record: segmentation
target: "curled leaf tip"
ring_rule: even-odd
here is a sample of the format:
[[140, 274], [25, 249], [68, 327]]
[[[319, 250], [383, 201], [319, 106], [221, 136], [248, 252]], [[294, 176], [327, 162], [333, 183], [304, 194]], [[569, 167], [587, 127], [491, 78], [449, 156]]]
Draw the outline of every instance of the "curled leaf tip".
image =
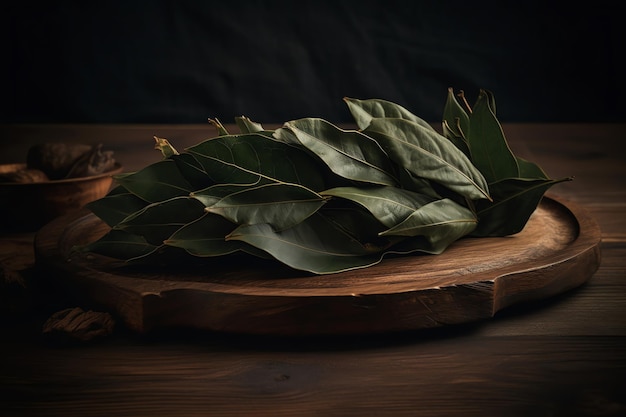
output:
[[155, 149], [160, 150], [164, 158], [168, 158], [174, 155], [179, 155], [179, 152], [170, 144], [168, 140], [160, 137], [154, 136], [155, 142]]
[[219, 136], [229, 135], [229, 133], [220, 121], [216, 118], [212, 119], [213, 118], [208, 118], [208, 122], [214, 126], [216, 127]]

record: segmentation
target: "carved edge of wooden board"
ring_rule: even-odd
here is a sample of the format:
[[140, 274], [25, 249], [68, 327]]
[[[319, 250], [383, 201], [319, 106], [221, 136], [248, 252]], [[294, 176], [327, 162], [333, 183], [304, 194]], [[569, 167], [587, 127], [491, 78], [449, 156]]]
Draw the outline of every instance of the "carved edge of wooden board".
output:
[[575, 236], [566, 248], [531, 262], [521, 262], [487, 273], [476, 273], [474, 279], [438, 286], [415, 288], [408, 287], [388, 292], [338, 291], [288, 291], [256, 289], [239, 292], [222, 284], [180, 281], [150, 280], [110, 274], [68, 258], [60, 244], [72, 230], [68, 225], [81, 217], [77, 215], [60, 218], [44, 227], [35, 238], [35, 250], [37, 265], [53, 273], [59, 283], [89, 307], [106, 309], [117, 315], [130, 329], [141, 333], [164, 327], [185, 327], [238, 333], [284, 335], [312, 335], [377, 333], [430, 328], [491, 318], [502, 309], [521, 302], [550, 297], [581, 285], [595, 273], [600, 263], [601, 232], [596, 222], [581, 206], [552, 197], [545, 197], [541, 204], [554, 207], [556, 213], [571, 215]]

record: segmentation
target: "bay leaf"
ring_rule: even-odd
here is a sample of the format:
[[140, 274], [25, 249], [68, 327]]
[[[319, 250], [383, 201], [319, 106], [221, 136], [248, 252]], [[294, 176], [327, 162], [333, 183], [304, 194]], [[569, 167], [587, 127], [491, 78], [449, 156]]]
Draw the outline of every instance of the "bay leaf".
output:
[[389, 228], [391, 228], [402, 222], [412, 214], [417, 209], [433, 201], [432, 197], [395, 187], [387, 186], [378, 186], [374, 187], [342, 187], [330, 189], [322, 192], [322, 196], [329, 196], [346, 199], [354, 202], [362, 206], [372, 214], [376, 219]]
[[231, 193], [205, 208], [206, 212], [218, 214], [237, 224], [246, 224], [267, 223], [277, 230], [282, 230], [292, 227], [301, 222], [314, 213], [325, 203], [327, 199], [315, 192], [297, 184], [281, 183], [269, 183], [243, 189], [239, 191]]
[[154, 136], [155, 142], [155, 149], [160, 151], [165, 159], [174, 155], [178, 155], [179, 153], [170, 143], [167, 139]]
[[209, 118], [208, 120], [210, 124], [211, 124], [217, 129], [218, 135], [219, 136], [228, 136], [229, 134], [228, 130], [225, 127], [217, 118]]
[[425, 178], [419, 177], [405, 168], [400, 167], [397, 170], [397, 176], [399, 181], [400, 187], [420, 194], [427, 195], [436, 199], [442, 198], [440, 194], [435, 188], [434, 184], [429, 180]]
[[88, 203], [84, 206], [92, 212], [109, 226], [112, 227], [134, 213], [142, 209], [149, 203], [126, 190], [123, 186], [117, 186], [105, 196], [97, 200]]
[[201, 202], [189, 197], [174, 197], [174, 198], [150, 204], [133, 214], [127, 217], [114, 227], [143, 237], [147, 242], [154, 245], [161, 245], [165, 239], [169, 237], [180, 228], [204, 215], [204, 206]]
[[[468, 144], [464, 137], [456, 135], [452, 130], [452, 128], [447, 120], [442, 121], [442, 128], [443, 136], [449, 140], [460, 150], [469, 158], [471, 156]], [[458, 118], [456, 121], [457, 125], [454, 129], [458, 131], [460, 130], [460, 122]]]
[[[361, 182], [386, 185], [397, 185], [397, 180], [394, 176], [394, 168], [388, 157], [379, 145], [375, 141], [359, 132], [352, 130], [344, 130], [322, 119], [316, 118], [307, 118], [295, 120], [285, 123], [283, 127], [293, 133], [297, 138], [298, 142], [320, 158], [335, 174], [348, 179]], [[277, 130], [274, 135], [281, 135], [282, 131]]]
[[366, 267], [380, 262], [382, 255], [379, 251], [372, 253], [371, 249], [357, 241], [350, 235], [335, 227], [333, 223], [317, 212], [289, 230], [276, 231], [268, 224], [241, 225], [226, 237], [228, 241], [242, 241], [265, 251], [279, 261], [295, 269], [306, 271], [317, 274], [328, 274]]
[[169, 158], [174, 161], [180, 173], [183, 177], [190, 185], [192, 190], [202, 189], [214, 184], [214, 183], [203, 167], [192, 154], [184, 152], [180, 154], [170, 156]]
[[477, 220], [474, 214], [468, 209], [448, 199], [443, 199], [432, 202], [421, 207], [414, 211], [407, 219], [393, 227], [381, 233], [382, 236], [394, 235], [405, 236], [424, 236], [429, 242], [434, 253], [441, 253], [453, 242], [470, 233], [477, 227]]
[[203, 216], [179, 229], [167, 239], [164, 242], [165, 245], [183, 249], [188, 253], [194, 256], [203, 257], [211, 257], [220, 256], [237, 252], [242, 250], [244, 246], [243, 242], [232, 241], [228, 241], [224, 238], [236, 228], [235, 224], [218, 215], [206, 212]]
[[333, 223], [334, 227], [338, 229], [360, 243], [366, 248], [368, 252], [377, 252], [385, 250], [404, 238], [399, 238], [395, 236], [381, 236], [378, 234], [387, 228], [367, 210], [360, 205], [351, 201], [342, 199], [331, 199], [319, 212], [325, 219]]
[[238, 183], [234, 184], [226, 183], [215, 184], [200, 190], [195, 191], [190, 194], [190, 197], [194, 198], [201, 202], [206, 207], [212, 206], [225, 197], [231, 194], [244, 191], [252, 187], [256, 187], [265, 184], [274, 183], [276, 182], [269, 179], [263, 179], [263, 178], [258, 181], [250, 184]]
[[481, 90], [470, 117], [469, 131], [467, 136], [472, 162], [482, 173], [489, 184], [505, 178], [516, 178], [520, 176], [517, 160], [508, 145], [502, 128], [493, 111], [489, 92]]
[[434, 128], [427, 122], [402, 106], [398, 104], [385, 100], [379, 99], [366, 99], [364, 100], [353, 98], [344, 97], [344, 101], [347, 105], [359, 129], [363, 130], [367, 128], [373, 118], [399, 118], [412, 121], [427, 129], [434, 130]]
[[520, 178], [525, 179], [548, 179], [547, 174], [543, 170], [543, 169], [536, 164], [532, 162], [516, 156], [520, 174]]
[[392, 160], [418, 177], [425, 178], [438, 183], [463, 196], [472, 199], [489, 199], [488, 187], [484, 177], [466, 156], [447, 139], [438, 133], [424, 128], [413, 122], [403, 119], [377, 118], [372, 120], [369, 126], [362, 132], [377, 141], [385, 150]]
[[247, 134], [223, 136], [207, 140], [186, 150], [196, 158], [212, 181], [217, 184], [224, 183], [233, 183], [252, 184], [264, 179], [276, 182], [283, 182], [299, 184], [317, 192], [325, 188], [324, 180], [318, 168], [318, 164], [309, 154], [302, 150], [258, 133]]
[[272, 137], [276, 140], [282, 143], [298, 147], [305, 149], [302, 143], [301, 144], [296, 135], [289, 129], [285, 127], [280, 127], [273, 132]]
[[116, 181], [127, 190], [140, 198], [149, 202], [155, 202], [179, 196], [188, 195], [193, 188], [189, 182], [183, 177], [174, 161], [170, 159], [164, 159], [148, 166], [134, 173], [122, 176], [116, 177]]
[[490, 185], [494, 202], [476, 202], [476, 209], [479, 222], [477, 228], [472, 232], [472, 236], [480, 237], [497, 236], [506, 236], [518, 233], [523, 230], [530, 217], [537, 207], [546, 191], [554, 185], [563, 182], [571, 180], [571, 178], [564, 178], [555, 180], [542, 178], [536, 179], [507, 178]]
[[257, 133], [262, 132], [265, 130], [261, 124], [253, 121], [247, 117], [243, 116], [235, 117], [235, 122], [239, 129], [241, 133]]
[[447, 138], [460, 150], [467, 156], [470, 156], [469, 146], [467, 142], [466, 136], [469, 131], [470, 118], [464, 108], [459, 103], [455, 96], [453, 89], [449, 88], [446, 102], [444, 108], [442, 126], [443, 135]]

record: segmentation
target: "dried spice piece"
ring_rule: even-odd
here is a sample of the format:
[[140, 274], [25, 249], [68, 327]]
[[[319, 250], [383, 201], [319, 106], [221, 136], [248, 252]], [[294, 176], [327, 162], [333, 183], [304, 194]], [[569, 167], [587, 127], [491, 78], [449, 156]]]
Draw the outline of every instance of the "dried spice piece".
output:
[[179, 152], [165, 139], [155, 137], [157, 150], [161, 150], [164, 159], [135, 172], [116, 176], [118, 186], [105, 197], [86, 206], [112, 229], [99, 240], [77, 249], [136, 263], [170, 262], [182, 265], [189, 261], [241, 252], [264, 258], [272, 258], [292, 268], [316, 274], [329, 274], [376, 265], [388, 254], [440, 254], [461, 237], [507, 236], [521, 231], [549, 187], [572, 178], [551, 179], [535, 164], [512, 154], [495, 113], [495, 99], [491, 93], [482, 89], [474, 107], [458, 102], [451, 89], [444, 107], [442, 133], [403, 107], [385, 100], [344, 98], [358, 129], [344, 130], [320, 118], [306, 118], [289, 121], [273, 132], [243, 116], [235, 118], [239, 133], [232, 134], [216, 119], [208, 119], [217, 129], [218, 135]]
[[85, 311], [78, 307], [73, 308], [68, 308], [55, 313], [43, 324], [43, 335], [59, 340], [74, 340], [84, 342], [90, 341], [110, 335], [113, 332], [115, 321], [109, 313], [103, 312]]
[[52, 180], [82, 177], [100, 174], [111, 170], [115, 164], [115, 160], [112, 151], [102, 151], [102, 144], [92, 145], [76, 143], [43, 143], [32, 146], [29, 150], [27, 156], [27, 167], [31, 169], [37, 169], [42, 171]]

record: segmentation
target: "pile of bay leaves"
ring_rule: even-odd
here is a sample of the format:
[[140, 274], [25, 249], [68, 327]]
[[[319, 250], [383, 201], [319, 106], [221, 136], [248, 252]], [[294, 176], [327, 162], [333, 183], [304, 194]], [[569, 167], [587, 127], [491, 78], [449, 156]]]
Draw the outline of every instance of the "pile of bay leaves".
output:
[[287, 122], [272, 131], [244, 116], [235, 118], [238, 133], [231, 133], [217, 120], [210, 120], [217, 128], [217, 135], [179, 153], [166, 139], [154, 137], [164, 158], [138, 171], [116, 176], [117, 186], [103, 198], [89, 204], [88, 208], [111, 228], [109, 232], [81, 250], [135, 263], [166, 259], [172, 262], [185, 262], [185, 256], [198, 259], [242, 253], [278, 261], [294, 269], [317, 274], [327, 274], [376, 265], [387, 255], [438, 254], [462, 237], [506, 236], [520, 232], [550, 186], [571, 178], [550, 179], [538, 165], [515, 156], [508, 145], [497, 117], [494, 97], [490, 91], [481, 90], [472, 108], [462, 94], [449, 89], [444, 108], [442, 133], [400, 105], [380, 99], [344, 99], [358, 128], [346, 130], [319, 118], [305, 118]]

